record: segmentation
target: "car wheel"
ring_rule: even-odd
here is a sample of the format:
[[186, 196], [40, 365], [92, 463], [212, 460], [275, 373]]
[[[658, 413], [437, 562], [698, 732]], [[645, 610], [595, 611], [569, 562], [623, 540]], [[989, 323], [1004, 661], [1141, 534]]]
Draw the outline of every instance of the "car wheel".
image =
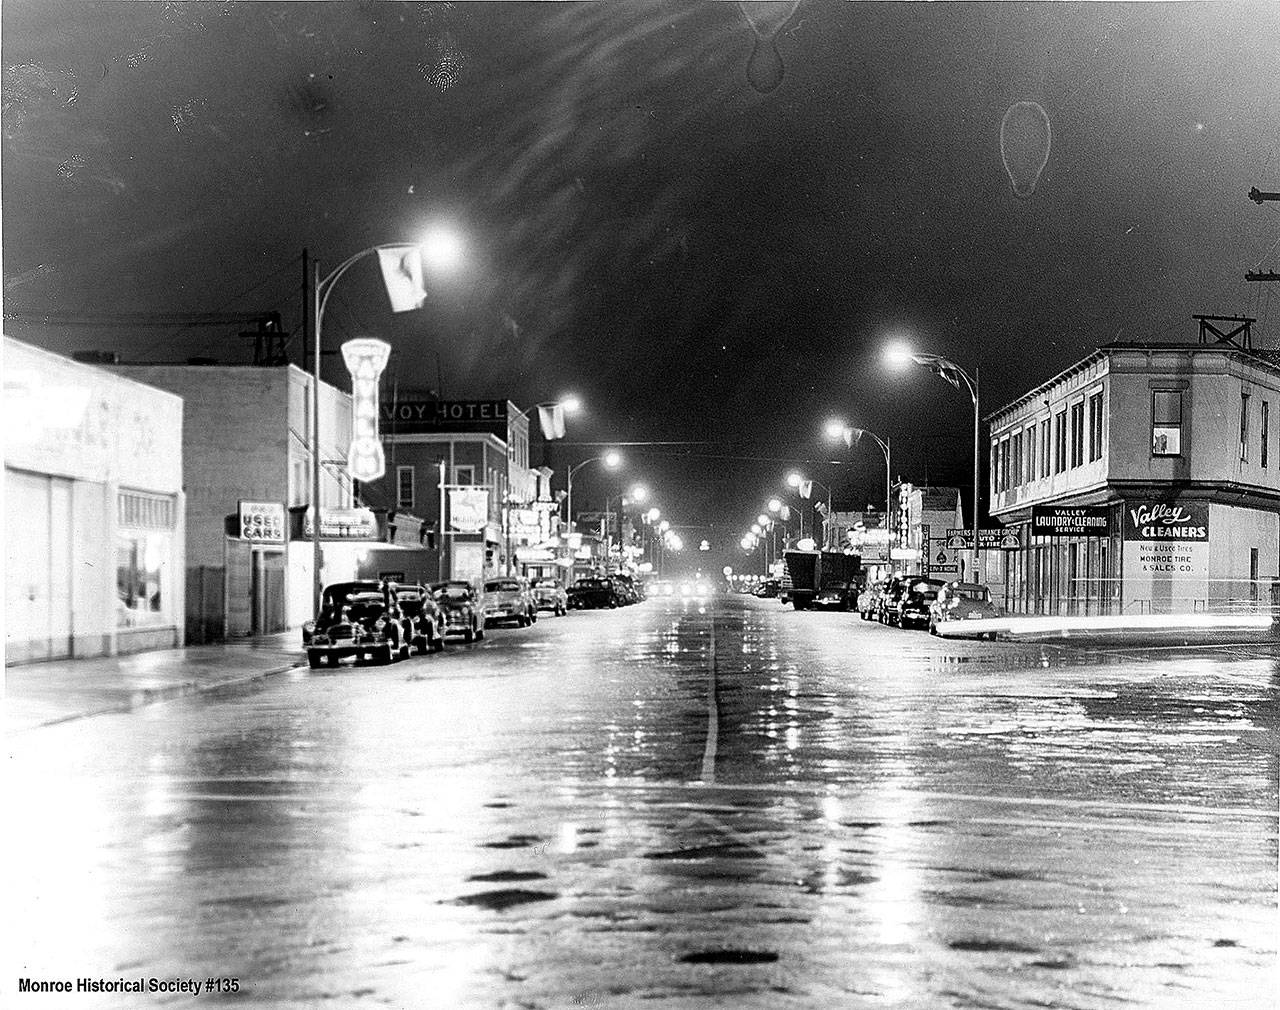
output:
[[372, 654], [372, 660], [377, 665], [389, 665], [392, 661], [392, 647], [390, 643], [385, 643], [376, 647]]
[[930, 621], [928, 628], [930, 635], [937, 637], [939, 633], [938, 632], [936, 622]]
[[483, 640], [485, 636], [485, 627], [482, 625], [476, 629], [475, 634], [475, 640], [478, 641]]
[[463, 634], [464, 642], [471, 643], [476, 639], [476, 627], [473, 625], [467, 627]]
[[321, 653], [309, 651], [307, 655], [308, 663], [309, 667], [313, 669], [320, 667], [325, 657]]

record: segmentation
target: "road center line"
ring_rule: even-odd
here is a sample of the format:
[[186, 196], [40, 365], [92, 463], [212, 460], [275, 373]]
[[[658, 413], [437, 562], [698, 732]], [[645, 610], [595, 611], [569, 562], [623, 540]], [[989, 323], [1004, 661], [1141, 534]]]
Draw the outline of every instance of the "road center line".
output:
[[701, 782], [709, 784], [715, 782], [715, 765], [718, 740], [718, 710], [716, 676], [716, 642], [714, 613], [710, 621], [710, 632], [708, 652], [708, 689], [707, 693], [708, 723], [702, 767]]

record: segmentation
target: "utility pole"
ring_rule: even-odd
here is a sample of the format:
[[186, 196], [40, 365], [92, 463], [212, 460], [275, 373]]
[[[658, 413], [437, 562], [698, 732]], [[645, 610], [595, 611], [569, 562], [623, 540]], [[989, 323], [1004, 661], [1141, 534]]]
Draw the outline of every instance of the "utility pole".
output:
[[[1252, 187], [1248, 194], [1248, 198], [1260, 206], [1265, 202], [1280, 202], [1280, 192], [1262, 192], [1256, 187]], [[1280, 273], [1272, 270], [1266, 271], [1251, 271], [1246, 273], [1245, 280], [1251, 282], [1269, 282], [1280, 281]]]

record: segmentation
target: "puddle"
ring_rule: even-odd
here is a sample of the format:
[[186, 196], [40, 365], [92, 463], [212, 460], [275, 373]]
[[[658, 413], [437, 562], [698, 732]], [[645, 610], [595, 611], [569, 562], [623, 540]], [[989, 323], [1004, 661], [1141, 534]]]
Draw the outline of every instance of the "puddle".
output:
[[737, 843], [723, 843], [676, 850], [662, 851], [646, 853], [644, 858], [655, 860], [693, 860], [709, 858], [746, 859], [765, 859], [764, 854], [758, 851]]
[[1012, 941], [968, 939], [951, 941], [948, 945], [952, 950], [979, 952], [1039, 953], [1038, 948], [1032, 947]]
[[484, 882], [514, 882], [541, 879], [546, 879], [546, 874], [534, 871], [511, 871], [507, 870], [469, 876], [467, 881]]
[[528, 903], [554, 900], [559, 895], [549, 892], [514, 888], [483, 892], [462, 896], [453, 900], [453, 904], [479, 907], [495, 911], [502, 911], [515, 906]]
[[496, 849], [503, 849], [524, 848], [546, 840], [539, 836], [517, 834], [510, 836], [504, 841], [482, 843], [481, 847]]
[[698, 952], [691, 953], [680, 956], [678, 960], [683, 963], [694, 964], [753, 964], [772, 963], [778, 961], [778, 954], [774, 952], [730, 949]]

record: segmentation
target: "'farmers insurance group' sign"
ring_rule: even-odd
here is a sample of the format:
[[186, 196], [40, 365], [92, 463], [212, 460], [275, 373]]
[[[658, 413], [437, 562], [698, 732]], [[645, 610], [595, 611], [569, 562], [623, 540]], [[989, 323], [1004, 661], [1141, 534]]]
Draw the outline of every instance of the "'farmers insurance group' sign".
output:
[[1124, 525], [1123, 538], [1127, 541], [1162, 541], [1205, 542], [1209, 541], [1209, 506], [1205, 503], [1181, 503], [1129, 502], [1124, 509]]
[[1110, 536], [1110, 508], [1106, 506], [1061, 507], [1055, 506], [1032, 506], [1032, 535], [1054, 537], [1085, 536]]

